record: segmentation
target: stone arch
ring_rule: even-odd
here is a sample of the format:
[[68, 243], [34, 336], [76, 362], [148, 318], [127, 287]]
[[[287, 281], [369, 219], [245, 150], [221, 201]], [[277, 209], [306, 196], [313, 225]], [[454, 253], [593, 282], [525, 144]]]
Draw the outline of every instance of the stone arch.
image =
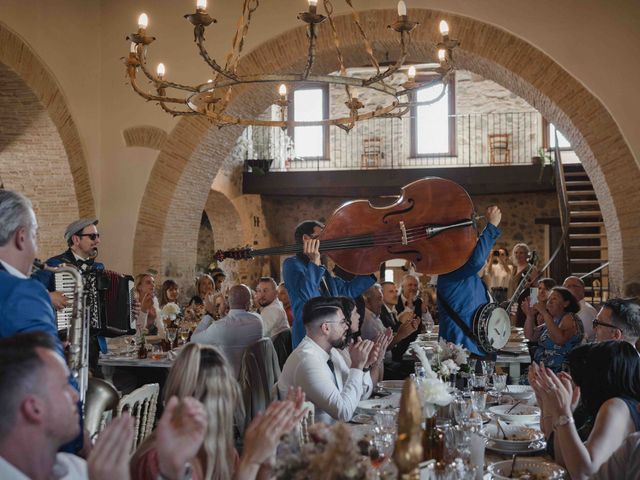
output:
[[[66, 98], [53, 74], [45, 64], [25, 41], [0, 21], [0, 62], [16, 73], [33, 94], [49, 117], [59, 137], [66, 159], [67, 169], [70, 175], [63, 184], [58, 185], [58, 192], [69, 188], [70, 183], [74, 186], [75, 204], [77, 210], [74, 216], [95, 216], [95, 205], [87, 163], [78, 131], [67, 104]], [[66, 217], [60, 221], [65, 224], [62, 229], [55, 225], [59, 245], [66, 224], [74, 219]], [[59, 203], [57, 198], [52, 198], [47, 210], [54, 207]], [[41, 219], [45, 211], [38, 212]], [[41, 254], [45, 254], [46, 244], [42, 250]], [[28, 192], [33, 195], [32, 191]]]
[[[411, 15], [423, 25], [413, 34], [409, 59], [419, 61], [436, 58], [434, 46], [438, 39], [437, 25], [441, 18], [447, 19], [461, 44], [455, 60], [456, 67], [477, 73], [507, 88], [526, 100], [563, 131], [574, 147], [594, 185], [605, 220], [609, 243], [612, 281], [618, 286], [640, 270], [637, 251], [640, 246], [640, 217], [629, 206], [640, 204], [640, 192], [636, 187], [640, 178], [638, 166], [618, 127], [604, 105], [575, 78], [541, 51], [524, 40], [494, 26], [469, 18], [426, 9], [415, 9]], [[185, 265], [192, 264], [196, 225], [188, 210], [197, 211], [205, 203], [211, 181], [222, 165], [240, 132], [239, 128], [209, 129], [205, 120], [189, 118], [179, 121], [152, 172], [140, 213], [136, 235], [156, 239], [152, 249], [148, 242], [135, 241], [135, 246], [145, 244], [145, 250], [134, 250], [134, 264], [147, 263], [162, 265], [167, 255], [178, 255]], [[241, 60], [240, 71], [286, 71], [302, 68], [306, 57], [305, 28], [297, 28], [264, 43]], [[372, 10], [359, 13], [370, 37], [376, 39], [376, 48], [383, 51], [397, 52], [397, 38], [385, 27], [396, 19], [395, 10]], [[238, 89], [229, 106], [238, 114], [254, 114], [264, 111], [273, 100], [274, 93], [261, 87]], [[341, 47], [347, 64], [353, 65], [369, 63], [348, 15], [334, 19], [341, 38]], [[329, 35], [321, 35], [317, 48], [316, 72], [330, 72], [338, 68]], [[178, 230], [182, 235], [179, 240], [171, 233]]]

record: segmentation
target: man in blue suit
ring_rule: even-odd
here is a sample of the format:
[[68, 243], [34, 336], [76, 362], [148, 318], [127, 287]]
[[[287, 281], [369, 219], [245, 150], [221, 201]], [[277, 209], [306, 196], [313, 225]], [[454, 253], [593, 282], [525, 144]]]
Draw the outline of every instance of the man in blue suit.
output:
[[320, 247], [320, 241], [316, 238], [325, 226], [321, 222], [309, 220], [301, 223], [297, 226], [294, 234], [296, 243], [304, 245], [304, 251], [293, 257], [287, 258], [283, 264], [283, 277], [290, 299], [294, 316], [292, 332], [292, 345], [295, 349], [305, 336], [306, 332], [302, 317], [303, 306], [309, 299], [322, 296], [347, 296], [355, 299], [376, 282], [376, 277], [372, 275], [359, 275], [348, 281], [332, 276], [321, 262]]
[[[0, 190], [0, 338], [9, 337], [18, 333], [40, 331], [47, 333], [53, 338], [57, 352], [63, 356], [63, 348], [58, 336], [54, 313], [48, 292], [40, 282], [28, 277], [37, 252], [36, 242], [38, 225], [30, 200], [21, 194], [7, 190]], [[82, 435], [68, 446], [64, 451], [74, 451], [82, 446]], [[70, 377], [70, 383], [77, 388], [76, 382]]]

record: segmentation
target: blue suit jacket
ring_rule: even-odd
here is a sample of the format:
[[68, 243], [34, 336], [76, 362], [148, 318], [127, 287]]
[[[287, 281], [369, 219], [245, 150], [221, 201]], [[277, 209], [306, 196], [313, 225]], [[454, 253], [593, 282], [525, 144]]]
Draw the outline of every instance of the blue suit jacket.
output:
[[63, 350], [57, 334], [57, 327], [54, 313], [48, 292], [41, 283], [33, 279], [21, 279], [7, 273], [4, 269], [0, 269], [0, 337], [8, 337], [18, 333], [37, 331], [42, 331], [48, 333], [55, 339], [57, 351], [62, 355]]
[[283, 277], [289, 296], [294, 316], [292, 331], [292, 347], [296, 347], [306, 335], [306, 330], [303, 323], [302, 314], [304, 305], [309, 299], [321, 296], [320, 284], [323, 277], [332, 296], [345, 296], [354, 298], [360, 295], [376, 282], [375, 278], [369, 275], [363, 276], [357, 276], [348, 282], [329, 274], [324, 266], [318, 266], [311, 262], [305, 262], [297, 257], [290, 257], [283, 262]]
[[488, 302], [486, 290], [478, 273], [486, 261], [487, 256], [495, 241], [500, 236], [501, 230], [489, 223], [480, 236], [472, 255], [464, 265], [456, 270], [447, 274], [439, 275], [437, 284], [439, 325], [439, 335], [446, 340], [465, 347], [472, 353], [483, 356], [487, 353], [480, 350], [474, 340], [467, 337], [448, 314], [440, 302], [441, 298], [445, 299], [448, 304], [472, 330], [473, 315], [479, 306]]

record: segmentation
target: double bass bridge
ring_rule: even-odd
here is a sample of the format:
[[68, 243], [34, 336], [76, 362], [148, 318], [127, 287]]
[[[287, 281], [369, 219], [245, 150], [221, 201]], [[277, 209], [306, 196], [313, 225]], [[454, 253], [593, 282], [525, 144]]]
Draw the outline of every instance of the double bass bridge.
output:
[[404, 222], [405, 221], [400, 221], [399, 224], [401, 232], [402, 238], [402, 245], [408, 245], [408, 239], [406, 229]]

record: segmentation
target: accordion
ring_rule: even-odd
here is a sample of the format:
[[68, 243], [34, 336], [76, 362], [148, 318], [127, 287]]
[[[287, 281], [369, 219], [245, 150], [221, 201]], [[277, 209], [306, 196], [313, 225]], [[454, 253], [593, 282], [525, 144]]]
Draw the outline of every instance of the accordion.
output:
[[[134, 282], [133, 277], [106, 270], [94, 270], [82, 273], [84, 285], [85, 303], [85, 314], [89, 314], [89, 323], [92, 333], [109, 337], [124, 335], [135, 329], [135, 321], [132, 309], [132, 301], [134, 297]], [[72, 276], [65, 272], [56, 272], [54, 276], [56, 290], [63, 292], [69, 300], [69, 305], [56, 313], [57, 329], [69, 329], [73, 313], [73, 301], [75, 293], [75, 282]]]

